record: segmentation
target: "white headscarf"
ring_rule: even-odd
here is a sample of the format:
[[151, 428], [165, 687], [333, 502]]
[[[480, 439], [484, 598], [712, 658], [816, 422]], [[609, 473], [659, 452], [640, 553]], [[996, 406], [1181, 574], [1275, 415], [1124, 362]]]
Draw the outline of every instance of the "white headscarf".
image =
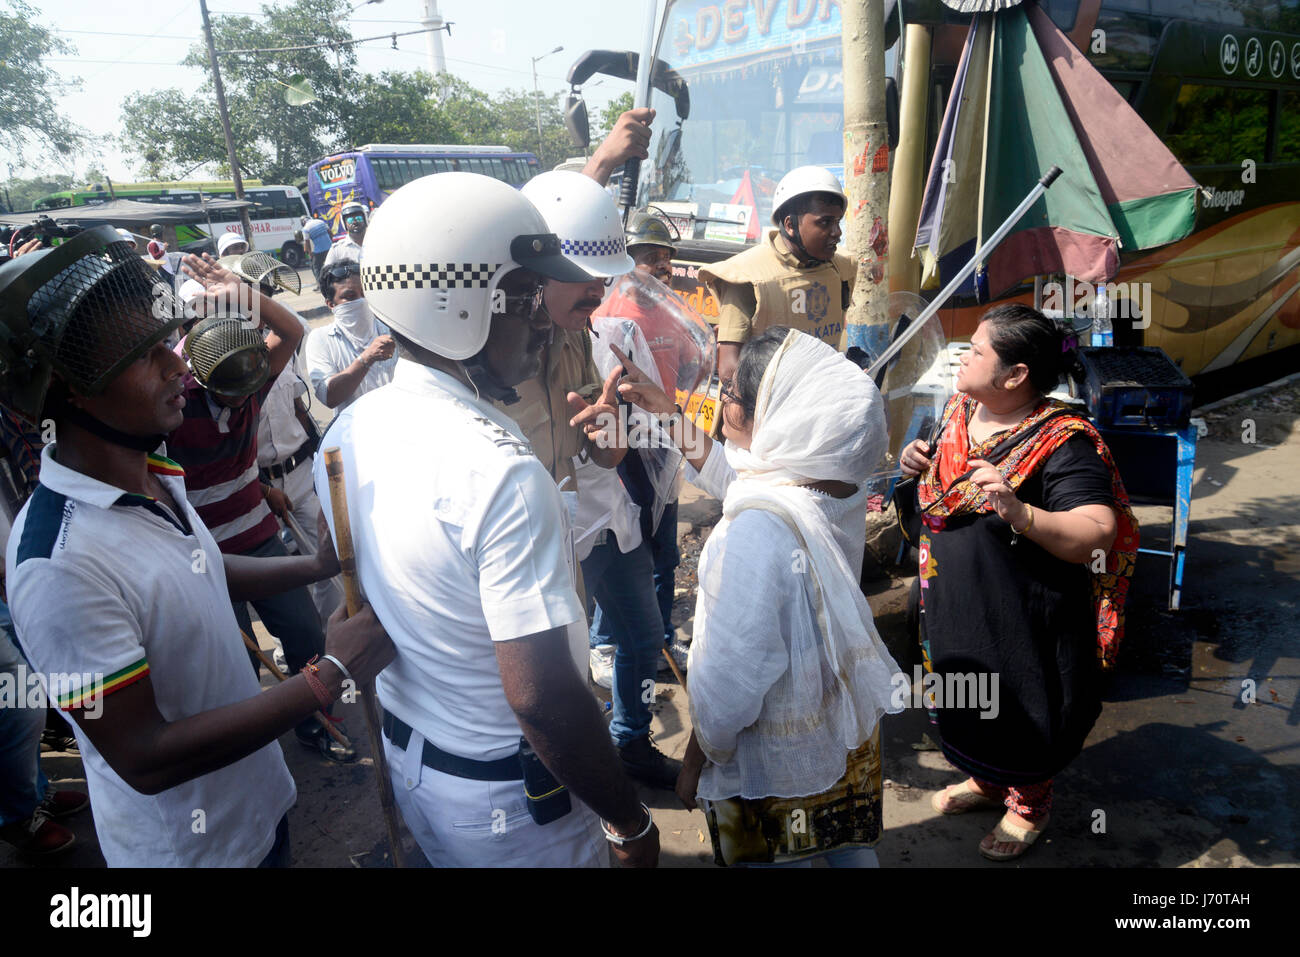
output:
[[[773, 512], [791, 528], [807, 557], [809, 594], [817, 616], [816, 626], [788, 636], [791, 670], [787, 693], [765, 697], [762, 726], [798, 729], [762, 743], [764, 793], [783, 795], [818, 793], [833, 785], [844, 772], [846, 756], [870, 737], [883, 714], [901, 710], [891, 703], [892, 681], [898, 669], [874, 626], [873, 614], [859, 587], [859, 569], [852, 567], [819, 500], [820, 493], [799, 486], [829, 479], [861, 486], [885, 452], [888, 440], [883, 401], [874, 383], [864, 372], [825, 343], [793, 330], [774, 355], [763, 377], [756, 404], [753, 439], [749, 451], [727, 446], [727, 459], [738, 474], [725, 493], [724, 519], [730, 520], [751, 507]], [[691, 711], [710, 708], [711, 700], [724, 709], [731, 689], [724, 669], [708, 669], [692, 675]], [[718, 587], [763, 588], [762, 582], [720, 582]]]

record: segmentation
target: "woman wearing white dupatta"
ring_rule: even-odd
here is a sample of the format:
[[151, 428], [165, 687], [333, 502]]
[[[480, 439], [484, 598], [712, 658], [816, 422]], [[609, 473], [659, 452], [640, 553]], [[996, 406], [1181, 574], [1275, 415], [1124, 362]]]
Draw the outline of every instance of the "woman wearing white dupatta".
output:
[[[887, 435], [882, 401], [873, 383], [859, 368], [827, 345], [801, 332], [775, 327], [745, 344], [733, 381], [723, 386], [723, 448], [676, 414], [671, 429], [691, 465], [686, 478], [724, 501], [723, 517], [701, 552], [694, 638], [689, 661], [692, 732], [677, 793], [689, 807], [704, 799], [718, 863], [802, 863], [827, 852], [832, 866], [871, 866], [880, 832], [881, 798], [879, 719], [891, 710], [891, 681], [898, 669], [880, 639], [858, 582], [864, 546], [866, 491], [862, 483], [886, 449]], [[653, 413], [669, 413], [674, 404], [621, 355], [629, 375], [620, 389], [626, 398]]]

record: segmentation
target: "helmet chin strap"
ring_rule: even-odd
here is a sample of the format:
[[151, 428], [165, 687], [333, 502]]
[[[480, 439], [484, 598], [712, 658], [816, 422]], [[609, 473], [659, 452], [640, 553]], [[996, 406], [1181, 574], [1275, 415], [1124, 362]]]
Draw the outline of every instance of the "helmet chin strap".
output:
[[786, 242], [799, 252], [803, 260], [814, 263], [825, 263], [831, 260], [820, 259], [812, 255], [805, 246], [798, 229], [798, 222], [796, 217], [796, 230], [792, 233], [786, 230], [783, 218], [779, 227], [779, 233]]
[[105, 423], [84, 410], [64, 401], [58, 415], [66, 421], [76, 425], [105, 441], [132, 450], [148, 453], [157, 450], [167, 437], [165, 433], [147, 436], [142, 436], [125, 433]]
[[520, 397], [517, 391], [511, 386], [504, 384], [490, 368], [486, 361], [486, 347], [468, 359], [463, 360], [461, 364], [471, 382], [482, 396], [505, 405], [511, 405], [519, 401]]

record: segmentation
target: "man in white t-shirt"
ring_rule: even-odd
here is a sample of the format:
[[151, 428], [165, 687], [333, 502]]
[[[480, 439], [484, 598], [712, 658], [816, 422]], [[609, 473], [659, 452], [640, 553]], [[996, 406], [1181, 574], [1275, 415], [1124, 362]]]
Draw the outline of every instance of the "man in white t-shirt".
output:
[[[43, 450], [39, 484], [14, 523], [6, 553], [8, 593], [17, 637], [34, 670], [49, 677], [49, 695], [72, 726], [82, 755], [101, 849], [110, 866], [243, 866], [288, 862], [287, 816], [296, 791], [275, 738], [342, 694], [346, 675], [364, 683], [391, 659], [392, 647], [369, 613], [333, 623], [322, 663], [262, 694], [238, 637], [231, 599], [252, 599], [331, 576], [339, 567], [328, 544], [318, 555], [267, 560], [223, 555], [186, 496], [181, 467], [153, 452], [182, 419], [185, 366], [169, 339], [185, 317], [181, 306], [110, 227], [97, 227], [52, 250], [31, 253], [0, 268], [0, 319], [12, 338], [22, 329], [45, 330], [22, 345], [29, 362], [21, 363], [0, 343], [0, 363], [18, 372], [4, 379], [0, 400], [28, 421], [54, 420], [57, 438]], [[216, 293], [236, 300], [246, 288], [236, 280]]]
[[360, 263], [362, 246], [368, 226], [368, 217], [366, 209], [360, 202], [350, 201], [343, 206], [339, 214], [345, 234], [329, 249], [322, 268], [322, 272], [335, 264], [345, 262]]
[[[536, 376], [553, 327], [540, 305], [542, 276], [572, 281], [584, 275], [560, 255], [559, 242], [527, 199], [502, 182], [472, 173], [446, 173], [417, 180], [396, 191], [376, 213], [368, 234], [362, 280], [372, 307], [393, 333], [401, 351], [392, 383], [363, 396], [340, 413], [323, 440], [342, 449], [360, 585], [398, 648], [397, 658], [377, 684], [394, 790], [405, 821], [433, 866], [598, 866], [608, 861], [601, 829], [623, 863], [652, 866], [658, 857], [658, 833], [617, 759], [580, 669], [586, 658], [586, 619], [575, 590], [571, 537], [558, 489], [512, 420], [491, 404], [518, 398], [513, 386]], [[612, 377], [600, 402], [579, 414], [584, 421], [612, 411]], [[323, 498], [329, 489], [323, 464], [316, 464], [316, 486]]]
[[334, 314], [334, 322], [311, 331], [306, 343], [304, 358], [313, 391], [317, 398], [329, 408], [341, 409], [358, 397], [389, 382], [393, 376], [395, 344], [386, 325], [374, 318], [362, 288], [359, 263], [345, 261], [323, 269], [320, 280], [322, 295]]

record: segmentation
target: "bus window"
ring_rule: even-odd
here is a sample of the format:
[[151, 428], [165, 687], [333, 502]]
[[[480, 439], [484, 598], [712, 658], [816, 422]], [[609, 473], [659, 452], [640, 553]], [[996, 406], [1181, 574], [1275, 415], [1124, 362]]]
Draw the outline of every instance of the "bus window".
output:
[[1280, 162], [1300, 162], [1300, 91], [1292, 90], [1281, 91], [1278, 137], [1274, 160]]
[[452, 167], [448, 160], [440, 158], [434, 158], [434, 164], [435, 172], [445, 172], [452, 171]]
[[1192, 84], [1184, 84], [1178, 94], [1174, 115], [1164, 138], [1165, 143], [1184, 166], [1214, 165], [1231, 162], [1234, 155], [1244, 155], [1233, 152], [1234, 108], [1234, 95], [1238, 93], [1253, 93], [1262, 91], [1235, 90], [1227, 87]]
[[422, 174], [419, 160], [407, 158], [403, 162], [404, 171], [403, 175], [402, 184], [404, 185], [416, 179], [420, 178]]
[[1184, 84], [1179, 92], [1174, 117], [1165, 142], [1184, 165], [1234, 164], [1241, 158], [1264, 158], [1269, 114], [1269, 94], [1266, 90], [1206, 85]]
[[[1097, 68], [1137, 71], [1146, 71], [1150, 69], [1161, 31], [1167, 21], [1145, 15], [1145, 0], [1123, 0], [1113, 6], [1108, 0], [1107, 7], [1098, 14], [1096, 28], [1103, 31], [1106, 41], [1104, 53], [1089, 53], [1088, 60]], [[1128, 12], [1138, 6], [1142, 12]]]
[[499, 180], [506, 181], [506, 176], [505, 165], [501, 159], [493, 159], [489, 161], [492, 168], [492, 175]]

